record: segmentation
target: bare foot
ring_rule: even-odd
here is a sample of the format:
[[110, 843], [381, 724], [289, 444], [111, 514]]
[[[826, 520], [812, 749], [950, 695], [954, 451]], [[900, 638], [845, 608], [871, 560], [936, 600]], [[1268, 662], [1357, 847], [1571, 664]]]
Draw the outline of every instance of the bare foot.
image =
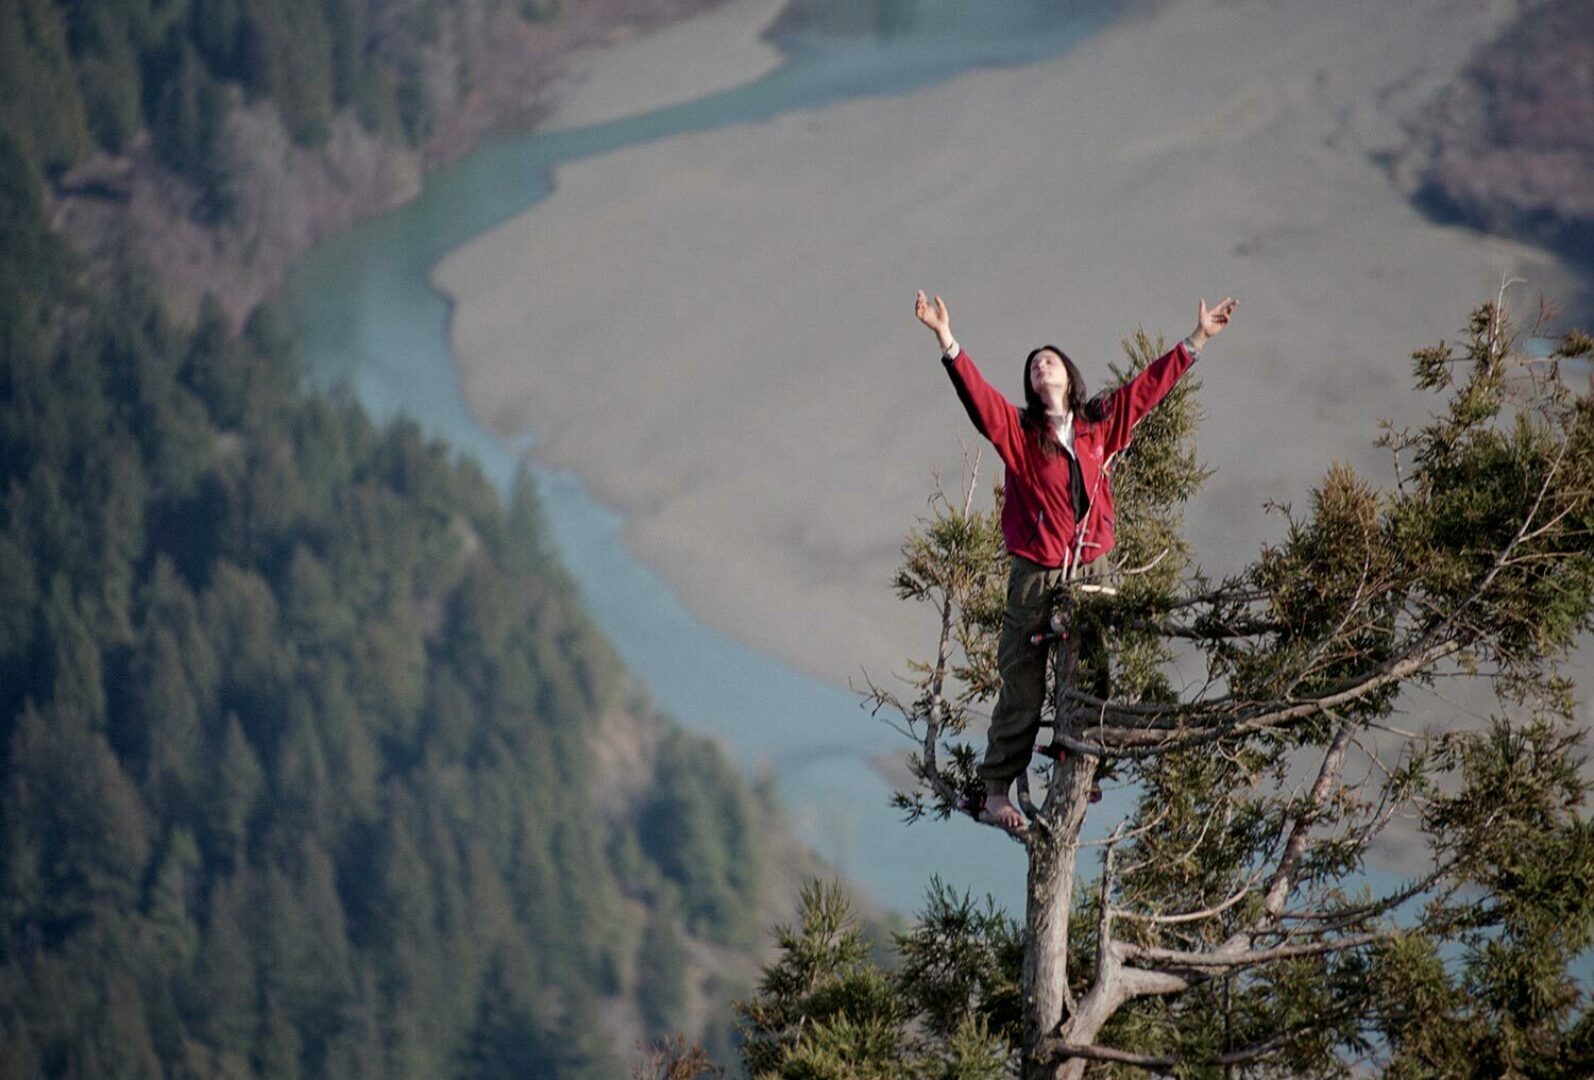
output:
[[995, 826], [1016, 834], [1022, 834], [1027, 828], [1027, 822], [1016, 806], [1010, 801], [1005, 793], [992, 793], [987, 795], [979, 820], [983, 823]]

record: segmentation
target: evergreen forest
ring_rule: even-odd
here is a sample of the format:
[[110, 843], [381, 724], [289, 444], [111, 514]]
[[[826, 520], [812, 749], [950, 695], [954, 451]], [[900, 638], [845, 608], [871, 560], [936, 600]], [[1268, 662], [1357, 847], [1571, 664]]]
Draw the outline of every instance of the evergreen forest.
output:
[[[295, 143], [312, 148], [325, 142], [333, 116], [347, 110], [368, 133], [416, 146], [432, 132], [442, 101], [469, 84], [469, 72], [461, 68], [445, 80], [437, 69], [447, 66], [439, 47], [464, 20], [486, 17], [518, 0], [423, 0], [412, 3], [369, 3], [357, 0], [16, 0], [0, 7], [0, 125], [35, 171], [57, 177], [96, 149], [119, 155], [146, 133], [159, 159], [199, 191], [201, 216], [214, 220], [228, 219], [235, 210], [224, 126], [228, 110], [241, 102], [269, 101]], [[558, 0], [519, 0], [515, 13], [535, 21], [557, 17]]]
[[[730, 1053], [725, 1004], [738, 987], [695, 984], [695, 952], [746, 953], [758, 935], [760, 805], [717, 749], [653, 715], [587, 617], [548, 547], [531, 479], [520, 475], [505, 499], [474, 466], [406, 421], [377, 426], [347, 394], [302, 391], [286, 335], [264, 308], [238, 329], [212, 301], [192, 327], [173, 322], [136, 258], [86, 264], [47, 225], [50, 179], [94, 146], [113, 147], [147, 129], [178, 167], [202, 174], [209, 96], [222, 84], [274, 96], [299, 136], [313, 141], [325, 110], [346, 105], [411, 132], [416, 120], [401, 61], [357, 23], [367, 6], [330, 0], [107, 0], [69, 5], [21, 0], [0, 13], [0, 663], [0, 1077], [607, 1077], [622, 1074], [632, 1051], [611, 1033], [697, 1032], [722, 1057]], [[634, 741], [642, 770], [603, 765], [603, 739]], [[402, 23], [444, 5], [404, 7]]]

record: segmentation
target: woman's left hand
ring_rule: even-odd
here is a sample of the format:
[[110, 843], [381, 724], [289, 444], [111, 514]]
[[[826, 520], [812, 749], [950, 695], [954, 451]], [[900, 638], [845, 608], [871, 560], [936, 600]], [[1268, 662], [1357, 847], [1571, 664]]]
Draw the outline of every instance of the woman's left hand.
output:
[[1216, 336], [1229, 322], [1237, 303], [1234, 298], [1228, 297], [1209, 310], [1203, 298], [1199, 303], [1197, 328], [1191, 336], [1199, 348], [1206, 340]]

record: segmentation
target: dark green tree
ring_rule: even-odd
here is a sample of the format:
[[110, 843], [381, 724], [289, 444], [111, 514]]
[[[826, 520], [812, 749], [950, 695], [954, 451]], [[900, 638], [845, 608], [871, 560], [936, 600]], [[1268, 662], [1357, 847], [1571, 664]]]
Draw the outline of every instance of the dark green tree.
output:
[[157, 625], [133, 660], [133, 700], [118, 728], [124, 729], [127, 743], [122, 755], [140, 772], [142, 787], [153, 810], [164, 820], [183, 819], [192, 811], [199, 789], [205, 739], [199, 703], [189, 683], [180, 646], [172, 632]]
[[255, 957], [246, 929], [249, 917], [249, 894], [255, 886], [248, 872], [218, 879], [211, 884], [198, 957], [194, 967], [185, 1009], [195, 1020], [196, 1035], [223, 1058], [241, 1062], [247, 1059], [253, 1048], [259, 1022], [259, 988]]
[[251, 95], [268, 98], [277, 105], [290, 135], [301, 145], [320, 145], [327, 137], [334, 106], [331, 38], [321, 0], [245, 0], [240, 35], [243, 80]]
[[594, 995], [583, 986], [577, 985], [568, 989], [561, 1014], [551, 1033], [549, 1056], [552, 1071], [555, 1075], [583, 1080], [602, 1080], [622, 1074], [621, 1064], [604, 1034]]
[[0, 798], [5, 820], [3, 864], [7, 873], [6, 901], [14, 926], [31, 927], [49, 938], [66, 933], [107, 910], [136, 910], [152, 845], [150, 818], [134, 786], [104, 738], [81, 713], [61, 704], [44, 709], [25, 708], [12, 734], [8, 765], [8, 784]]
[[257, 365], [233, 333], [231, 320], [214, 294], [207, 294], [201, 304], [195, 329], [179, 375], [185, 386], [202, 401], [218, 427], [225, 430], [235, 430], [243, 424], [250, 396], [251, 378]]
[[478, 999], [476, 1020], [468, 1037], [458, 1072], [460, 1076], [480, 1080], [505, 1080], [534, 1075], [546, 1068], [550, 1042], [544, 1021], [524, 995], [504, 964], [496, 960], [489, 964]]
[[255, 752], [244, 732], [236, 714], [228, 713], [207, 754], [209, 782], [202, 795], [203, 814], [201, 835], [207, 854], [213, 865], [236, 868], [246, 862], [251, 822], [256, 813], [256, 802], [264, 786], [264, 775]]
[[85, 115], [97, 142], [108, 151], [121, 152], [143, 125], [143, 91], [139, 48], [150, 43], [145, 36], [150, 32], [149, 7], [112, 0], [87, 0], [71, 6], [67, 21], [69, 46], [74, 57], [77, 80]]
[[258, 1075], [267, 1080], [295, 1080], [303, 1074], [302, 1059], [304, 1048], [290, 1017], [275, 998], [267, 995], [262, 1010], [259, 1030], [251, 1063]]
[[242, 76], [242, 44], [244, 0], [191, 0], [191, 39], [209, 68], [222, 78], [233, 80]]
[[[816, 883], [803, 892], [797, 925], [777, 929], [778, 960], [767, 966], [754, 997], [736, 1006], [743, 1019], [742, 1054], [752, 1077], [871, 1078], [936, 1078], [940, 1080], [984, 1080], [1004, 1075], [1014, 1051], [989, 1026], [986, 1012], [1011, 1007], [1011, 991], [985, 985], [991, 948], [1013, 931], [993, 923], [976, 928], [972, 937], [954, 928], [972, 910], [939, 886], [932, 889], [930, 906], [912, 938], [897, 941], [917, 961], [894, 978], [873, 961], [874, 949], [862, 933], [839, 886]], [[938, 949], [927, 965], [926, 938], [958, 937], [963, 948]], [[956, 1005], [944, 990], [946, 983], [956, 988]]]
[[195, 184], [201, 197], [195, 217], [210, 223], [228, 221], [236, 208], [232, 184], [232, 166], [226, 132], [226, 118], [231, 103], [227, 88], [210, 73], [196, 49], [184, 40], [170, 47], [176, 58], [155, 96], [150, 125], [156, 149], [171, 168]]
[[203, 865], [199, 848], [192, 831], [185, 827], [177, 827], [168, 832], [151, 881], [148, 886], [144, 908], [157, 951], [167, 969], [175, 973], [188, 972], [199, 950], [198, 930], [199, 887], [203, 876]]
[[725, 786], [729, 767], [711, 743], [676, 733], [660, 747], [655, 792], [639, 814], [642, 850], [680, 890], [682, 909], [688, 928], [720, 934], [726, 941], [737, 941], [757, 931], [747, 917], [755, 910], [760, 864], [754, 839], [755, 811], [745, 791]]
[[52, 580], [49, 594], [43, 605], [42, 618], [46, 638], [50, 643], [47, 666], [49, 697], [84, 718], [97, 729], [104, 725], [106, 710], [106, 696], [101, 647], [65, 575], [57, 574]]
[[642, 935], [636, 963], [636, 998], [643, 1022], [645, 1035], [650, 1041], [658, 1040], [684, 1028], [685, 1014], [690, 1002], [687, 980], [687, 955], [677, 922], [678, 916], [674, 903], [662, 902], [655, 906]]
[[[89, 149], [90, 137], [82, 99], [77, 86], [61, 10], [50, 0], [20, 0], [0, 6], [0, 99], [8, 104], [0, 113], [0, 131], [32, 173], [60, 173], [81, 158]], [[0, 198], [0, 206], [9, 204], [8, 198]]]

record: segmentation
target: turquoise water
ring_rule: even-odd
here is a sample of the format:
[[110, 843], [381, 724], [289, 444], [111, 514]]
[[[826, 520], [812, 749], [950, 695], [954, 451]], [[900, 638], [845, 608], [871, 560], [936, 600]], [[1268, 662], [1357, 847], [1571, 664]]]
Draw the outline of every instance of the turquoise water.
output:
[[[975, 67], [1029, 62], [1060, 54], [1112, 20], [1121, 0], [900, 0], [829, 4], [815, 27], [783, 38], [785, 64], [749, 85], [691, 103], [612, 123], [497, 142], [432, 175], [418, 200], [325, 242], [302, 259], [288, 286], [286, 304], [307, 378], [321, 387], [345, 381], [379, 420], [404, 414], [481, 462], [488, 475], [504, 486], [535, 435], [510, 446], [485, 431], [464, 408], [447, 342], [449, 305], [428, 286], [428, 272], [447, 252], [542, 199], [550, 190], [550, 170], [559, 164], [641, 142], [729, 125], [756, 123], [789, 111], [858, 96], [904, 93]], [[698, 623], [665, 584], [624, 549], [618, 514], [591, 501], [576, 476], [542, 470], [537, 475], [552, 534], [593, 618], [658, 705], [688, 728], [717, 736], [749, 771], [769, 769], [800, 834], [844, 875], [883, 904], [906, 912], [917, 908], [932, 873], [1021, 912], [1026, 866], [1019, 846], [965, 820], [904, 826], [889, 804], [890, 788], [866, 763], [874, 755], [906, 755], [909, 743], [861, 708], [856, 696], [788, 668]], [[1099, 819], [1115, 821], [1127, 795], [1110, 793]]]

